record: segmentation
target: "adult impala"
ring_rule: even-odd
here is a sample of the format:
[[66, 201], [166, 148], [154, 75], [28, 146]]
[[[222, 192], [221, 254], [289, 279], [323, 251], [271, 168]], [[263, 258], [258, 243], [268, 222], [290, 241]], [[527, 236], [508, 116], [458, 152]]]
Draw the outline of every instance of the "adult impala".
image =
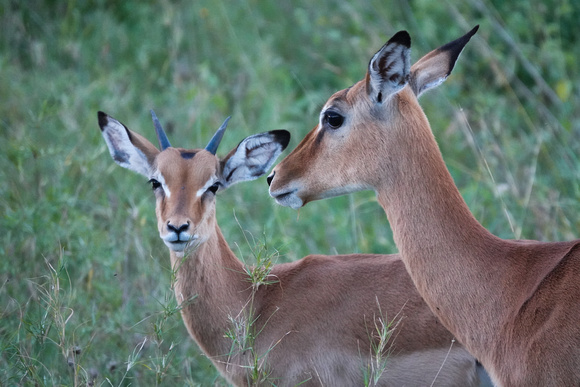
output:
[[350, 88], [334, 93], [323, 107], [318, 124], [286, 158], [279, 163], [269, 177], [270, 194], [280, 204], [297, 209], [311, 201], [366, 189], [375, 190], [380, 204], [386, 213], [403, 261], [420, 293], [432, 310], [465, 347], [482, 362], [496, 383], [505, 386], [580, 386], [580, 241], [549, 243], [503, 240], [489, 233], [472, 215], [457, 189], [445, 165], [429, 124], [417, 100], [423, 92], [443, 82], [450, 73], [459, 54], [476, 31], [476, 27], [466, 35], [431, 52], [410, 67], [410, 36], [404, 31], [397, 33], [371, 58], [365, 78]]
[[[225, 129], [225, 122], [206, 148], [191, 150], [171, 147], [158, 121], [154, 119], [161, 150], [105, 113], [98, 112], [98, 121], [112, 157], [118, 164], [145, 176], [152, 184], [156, 199], [156, 212], [160, 237], [169, 248], [172, 267], [176, 270], [175, 296], [182, 306], [182, 317], [189, 333], [227, 379], [237, 386], [274, 384], [280, 386], [336, 386], [350, 387], [364, 384], [364, 371], [371, 363], [371, 346], [378, 344], [374, 324], [380, 324], [379, 318], [403, 318], [385, 351], [390, 351], [383, 376], [376, 385], [383, 386], [421, 385], [472, 386], [477, 384], [476, 360], [460, 345], [452, 344], [453, 337], [438, 321], [418, 294], [399, 257], [386, 255], [308, 256], [298, 261], [272, 266], [267, 283], [253, 288], [243, 265], [228, 246], [217, 224], [215, 212], [216, 192], [240, 181], [255, 179], [264, 174], [287, 145], [290, 137], [287, 131], [273, 131], [247, 137], [222, 160], [214, 156]], [[256, 343], [238, 349], [225, 334], [233, 329], [233, 321], [242, 331], [252, 325]], [[251, 374], [257, 362], [265, 380], [252, 380]]]

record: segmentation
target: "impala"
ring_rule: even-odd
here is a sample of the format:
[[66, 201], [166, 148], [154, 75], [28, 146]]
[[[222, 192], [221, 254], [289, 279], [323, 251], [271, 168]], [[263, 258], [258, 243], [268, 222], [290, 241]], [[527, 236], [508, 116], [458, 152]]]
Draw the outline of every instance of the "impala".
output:
[[[172, 268], [176, 271], [175, 296], [182, 307], [181, 314], [190, 335], [223, 375], [236, 386], [275, 384], [281, 386], [360, 386], [374, 359], [371, 350], [381, 344], [375, 326], [385, 323], [385, 318], [400, 321], [383, 353], [388, 356], [385, 370], [376, 385], [381, 386], [474, 386], [478, 381], [475, 359], [461, 346], [453, 343], [453, 336], [439, 322], [418, 294], [400, 259], [394, 255], [309, 256], [294, 262], [274, 265], [265, 282], [253, 287], [245, 267], [230, 249], [216, 221], [216, 193], [240, 181], [255, 179], [264, 174], [287, 145], [290, 137], [288, 132], [280, 130], [249, 136], [222, 159], [215, 156], [226, 122], [216, 133], [205, 149], [172, 148], [155, 115], [154, 120], [160, 146], [159, 150], [145, 138], [104, 113], [98, 112], [98, 121], [112, 157], [117, 164], [141, 174], [151, 182], [156, 199], [156, 212], [159, 235], [169, 249]], [[256, 342], [236, 346], [235, 335], [226, 333], [250, 327]], [[261, 377], [257, 380], [250, 375], [257, 363]]]
[[475, 219], [460, 194], [446, 167], [426, 117], [418, 102], [418, 97], [425, 91], [442, 83], [450, 73], [459, 55], [478, 27], [465, 35], [429, 53], [410, 67], [410, 36], [404, 31], [395, 34], [370, 60], [365, 78], [352, 86], [331, 96], [322, 109], [318, 124], [285, 159], [278, 164], [268, 178], [270, 194], [281, 205], [298, 208], [311, 201], [367, 189], [374, 190], [393, 230], [394, 239], [406, 268], [422, 297], [440, 320], [474, 356], [480, 360], [497, 384], [505, 386], [580, 386], [580, 241], [546, 243], [500, 239], [489, 232]]

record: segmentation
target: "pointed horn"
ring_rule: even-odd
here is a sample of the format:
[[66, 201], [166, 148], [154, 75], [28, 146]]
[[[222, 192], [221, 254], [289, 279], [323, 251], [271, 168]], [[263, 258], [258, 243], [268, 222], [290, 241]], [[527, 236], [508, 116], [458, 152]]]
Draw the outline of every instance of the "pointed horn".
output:
[[229, 120], [230, 120], [231, 116], [229, 118], [228, 116], [220, 127], [216, 132], [208, 144], [205, 149], [211, 153], [215, 155], [217, 151], [217, 149], [220, 143], [226, 128]]
[[160, 150], [162, 151], [171, 146], [167, 137], [156, 115], [152, 109], [151, 113], [155, 128], [157, 136], [159, 142]]

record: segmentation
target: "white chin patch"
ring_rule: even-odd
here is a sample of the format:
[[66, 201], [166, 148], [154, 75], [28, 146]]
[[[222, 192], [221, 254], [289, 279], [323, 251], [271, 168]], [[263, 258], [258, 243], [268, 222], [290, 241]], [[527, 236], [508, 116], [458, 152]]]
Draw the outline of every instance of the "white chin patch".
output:
[[170, 250], [177, 252], [183, 252], [185, 249], [188, 243], [186, 242], [172, 242], [164, 241], [164, 243], [168, 246]]
[[284, 206], [289, 207], [295, 210], [299, 209], [300, 208], [305, 204], [303, 202], [297, 195], [293, 194], [288, 194], [288, 195], [278, 198], [275, 199], [278, 204]]
[[169, 249], [175, 252], [183, 252], [187, 248], [199, 242], [199, 238], [198, 234], [192, 235], [186, 233], [181, 235], [178, 240], [177, 236], [173, 233], [166, 235], [161, 237], [161, 238]]

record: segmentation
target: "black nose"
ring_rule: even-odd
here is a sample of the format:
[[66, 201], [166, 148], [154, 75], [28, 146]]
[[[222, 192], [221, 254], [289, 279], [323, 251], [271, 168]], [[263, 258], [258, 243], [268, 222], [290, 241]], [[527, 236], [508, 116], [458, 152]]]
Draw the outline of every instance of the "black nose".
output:
[[178, 227], [175, 226], [169, 222], [168, 221], [167, 228], [179, 235], [182, 232], [187, 230], [189, 226], [189, 222], [185, 223]]
[[267, 178], [267, 182], [268, 186], [270, 186], [275, 174], [275, 172], [272, 172]]

